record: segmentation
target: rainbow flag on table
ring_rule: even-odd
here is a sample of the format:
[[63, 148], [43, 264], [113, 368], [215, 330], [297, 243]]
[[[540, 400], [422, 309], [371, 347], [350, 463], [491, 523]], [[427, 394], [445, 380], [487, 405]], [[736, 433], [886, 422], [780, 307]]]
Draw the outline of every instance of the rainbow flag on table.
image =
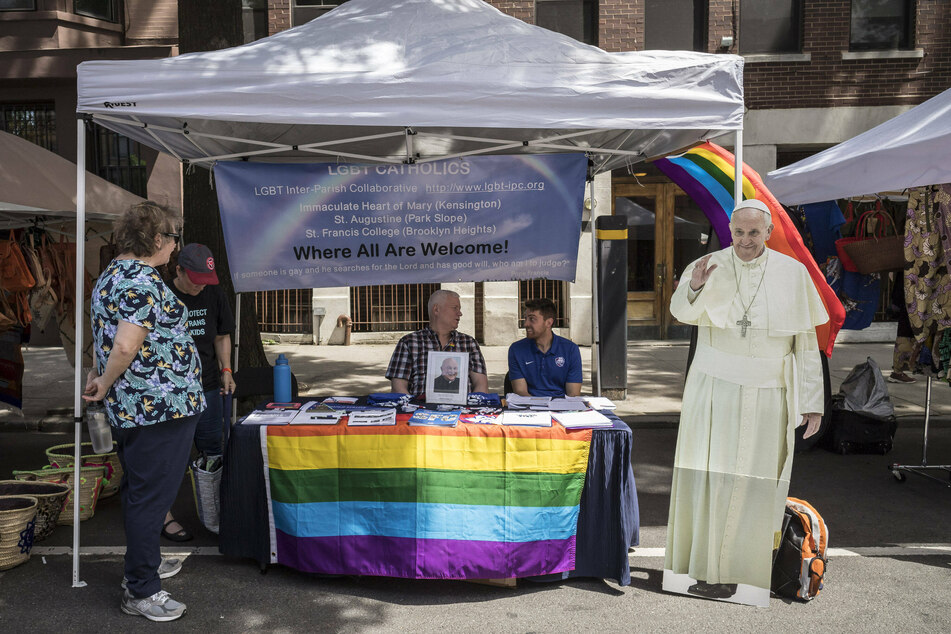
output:
[[566, 430], [557, 425], [543, 429], [464, 424], [454, 428], [408, 426], [404, 415], [394, 427], [348, 427], [344, 422], [331, 426], [264, 426], [261, 432], [271, 520], [271, 561], [308, 572], [446, 579], [522, 577], [574, 570], [577, 523], [590, 446], [591, 430]]
[[[725, 247], [733, 243], [728, 224], [734, 206], [735, 156], [721, 147], [708, 141], [680, 155], [655, 160], [654, 164], [698, 204], [712, 225], [721, 245]], [[801, 262], [805, 265], [829, 315], [830, 321], [816, 328], [819, 347], [827, 356], [831, 354], [837, 334], [845, 319], [844, 308], [804, 243], [798, 231], [782, 206], [769, 191], [755, 170], [743, 164], [743, 199], [758, 199], [765, 203], [772, 213], [774, 228], [768, 243], [769, 247]]]

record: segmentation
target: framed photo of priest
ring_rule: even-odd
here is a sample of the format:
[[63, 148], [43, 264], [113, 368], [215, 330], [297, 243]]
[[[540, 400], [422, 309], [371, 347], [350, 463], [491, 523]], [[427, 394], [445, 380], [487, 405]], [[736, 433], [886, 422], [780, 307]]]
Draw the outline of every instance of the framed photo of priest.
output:
[[450, 352], [428, 351], [426, 382], [426, 401], [432, 403], [440, 403], [466, 405], [468, 392], [468, 353], [460, 352]]

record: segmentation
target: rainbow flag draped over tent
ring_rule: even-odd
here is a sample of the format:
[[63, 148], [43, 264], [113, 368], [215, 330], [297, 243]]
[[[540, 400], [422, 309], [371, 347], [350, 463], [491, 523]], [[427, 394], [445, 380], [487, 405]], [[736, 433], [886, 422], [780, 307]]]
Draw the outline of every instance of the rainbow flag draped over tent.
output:
[[[697, 203], [711, 223], [723, 248], [733, 243], [728, 225], [734, 206], [735, 158], [733, 154], [709, 141], [682, 154], [655, 160], [654, 164]], [[819, 347], [827, 355], [831, 355], [836, 336], [845, 319], [844, 308], [803, 242], [800, 234], [782, 206], [767, 189], [759, 175], [747, 165], [743, 164], [743, 199], [755, 198], [767, 204], [772, 213], [774, 228], [768, 243], [768, 247], [803, 262], [818, 291], [830, 318], [828, 323], [816, 328]]]
[[317, 573], [453, 579], [522, 577], [574, 570], [576, 530], [590, 447], [591, 430], [566, 430], [557, 425], [542, 429], [460, 424], [457, 428], [409, 427], [402, 415], [393, 427], [348, 427], [344, 422], [331, 426], [262, 426], [262, 446], [269, 497], [272, 562]]

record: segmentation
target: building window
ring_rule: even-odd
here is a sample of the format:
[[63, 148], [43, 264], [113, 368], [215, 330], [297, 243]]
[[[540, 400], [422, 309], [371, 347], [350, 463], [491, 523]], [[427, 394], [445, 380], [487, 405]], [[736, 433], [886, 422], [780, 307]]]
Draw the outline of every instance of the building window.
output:
[[565, 328], [569, 327], [567, 299], [569, 295], [567, 288], [567, 282], [541, 279], [519, 281], [519, 311], [518, 323], [522, 324], [525, 310], [524, 306], [526, 301], [544, 298], [550, 299], [555, 305], [556, 313], [553, 328]]
[[427, 305], [430, 295], [440, 288], [440, 284], [403, 284], [401, 285], [390, 285], [355, 287], [351, 289], [351, 306], [352, 332], [377, 332], [418, 330], [429, 323]]
[[802, 0], [740, 0], [740, 11], [739, 45], [741, 54], [777, 54], [801, 52]]
[[127, 190], [143, 198], [147, 197], [147, 183], [148, 179], [146, 163], [142, 156], [142, 146], [137, 142], [115, 132], [96, 126], [90, 142], [87, 158], [90, 162], [89, 170], [102, 178]]
[[535, 0], [535, 25], [560, 33], [589, 44], [598, 45], [598, 0]]
[[30, 11], [36, 9], [35, 0], [0, 0], [0, 11]]
[[708, 0], [645, 0], [645, 50], [682, 50], [705, 51], [707, 36], [706, 26], [707, 22], [706, 13]]
[[34, 103], [30, 104], [0, 104], [0, 130], [23, 138], [53, 152], [57, 152], [55, 108], [53, 103]]
[[284, 289], [280, 290], [254, 292], [255, 305], [260, 331], [266, 333], [289, 334], [313, 334], [312, 297], [312, 289]]
[[292, 11], [291, 14], [291, 20], [292, 26], [297, 26], [303, 24], [321, 16], [347, 1], [345, 0], [291, 0]]
[[850, 50], [887, 50], [912, 48], [912, 14], [913, 6], [911, 0], [851, 0]]
[[119, 14], [117, 0], [74, 0], [74, 10], [76, 14], [111, 22], [118, 22]]

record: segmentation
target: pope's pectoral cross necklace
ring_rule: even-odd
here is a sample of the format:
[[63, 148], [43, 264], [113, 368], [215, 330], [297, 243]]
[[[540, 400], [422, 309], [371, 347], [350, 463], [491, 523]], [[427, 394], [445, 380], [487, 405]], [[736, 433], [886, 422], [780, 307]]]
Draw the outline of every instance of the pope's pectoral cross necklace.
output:
[[[748, 327], [753, 323], [749, 320], [748, 313], [764, 281], [768, 254], [767, 255], [763, 265], [763, 273], [759, 283], [749, 302], [744, 309], [742, 318], [734, 323], [742, 328], [740, 332], [742, 338], [746, 338]], [[740, 299], [740, 304], [742, 308], [742, 298], [740, 295], [740, 283], [735, 260], [732, 260], [737, 289], [737, 295]]]
[[748, 318], [746, 313], [744, 313], [743, 318], [735, 322], [739, 326], [741, 326], [741, 338], [746, 336], [748, 326], [750, 326], [752, 322]]

